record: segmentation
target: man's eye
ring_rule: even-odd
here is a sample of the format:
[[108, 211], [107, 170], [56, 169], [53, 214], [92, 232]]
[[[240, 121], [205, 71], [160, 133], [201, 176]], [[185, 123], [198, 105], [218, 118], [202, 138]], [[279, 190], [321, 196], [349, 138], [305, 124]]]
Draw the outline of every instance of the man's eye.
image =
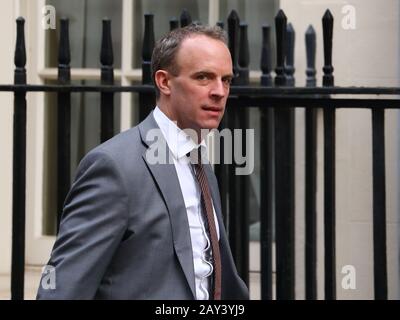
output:
[[197, 80], [201, 80], [200, 81], [208, 79], [208, 77], [204, 74], [199, 74], [201, 75], [197, 75]]
[[227, 79], [223, 79], [223, 82], [227, 85], [231, 85], [232, 81], [232, 79], [230, 78], [225, 78]]

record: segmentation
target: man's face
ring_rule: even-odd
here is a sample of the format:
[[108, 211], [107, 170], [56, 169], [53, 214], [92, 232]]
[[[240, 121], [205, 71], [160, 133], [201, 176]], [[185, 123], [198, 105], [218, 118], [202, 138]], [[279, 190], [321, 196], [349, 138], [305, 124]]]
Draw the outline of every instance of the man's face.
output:
[[182, 43], [176, 55], [176, 60], [178, 76], [169, 75], [170, 100], [169, 107], [170, 118], [177, 121], [178, 126], [182, 129], [188, 128], [193, 129], [199, 134], [201, 129], [212, 129], [217, 128], [223, 116], [232, 78], [232, 62], [230, 53], [226, 45], [222, 42], [203, 35], [198, 35], [185, 39]]

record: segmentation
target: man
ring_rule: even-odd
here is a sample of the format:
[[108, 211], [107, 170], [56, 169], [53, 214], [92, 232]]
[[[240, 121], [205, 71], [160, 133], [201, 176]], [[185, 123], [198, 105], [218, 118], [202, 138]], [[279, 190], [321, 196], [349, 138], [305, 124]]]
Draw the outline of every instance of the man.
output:
[[[217, 128], [223, 115], [232, 77], [232, 64], [224, 33], [220, 28], [193, 25], [175, 30], [158, 41], [153, 52], [152, 69], [156, 90], [157, 108], [139, 125], [118, 135], [91, 151], [80, 163], [76, 178], [66, 199], [59, 233], [49, 263], [55, 270], [55, 289], [39, 287], [38, 298], [47, 299], [248, 299], [248, 289], [237, 274], [223, 225], [217, 182], [209, 164], [196, 163], [194, 155], [199, 151], [204, 155], [205, 144], [200, 130]], [[160, 132], [161, 145], [167, 146], [167, 158], [174, 160], [155, 164], [149, 151], [154, 145], [154, 131]]]

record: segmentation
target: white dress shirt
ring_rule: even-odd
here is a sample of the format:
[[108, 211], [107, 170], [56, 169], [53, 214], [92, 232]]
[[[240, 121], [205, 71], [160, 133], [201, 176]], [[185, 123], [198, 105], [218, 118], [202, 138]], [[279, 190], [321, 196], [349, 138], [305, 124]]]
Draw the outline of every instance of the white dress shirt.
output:
[[[187, 133], [177, 127], [176, 123], [171, 121], [157, 106], [153, 112], [154, 118], [161, 130], [171, 152], [181, 189], [186, 209], [189, 225], [193, 257], [196, 292], [196, 300], [208, 300], [213, 268], [212, 264], [208, 261], [211, 251], [211, 243], [205, 227], [205, 219], [202, 214], [201, 195], [200, 187], [195, 176], [194, 171], [189, 159], [186, 155], [194, 149], [203, 148], [208, 149], [203, 139], [199, 146], [194, 142]], [[218, 239], [219, 239], [219, 227], [213, 204], [213, 209]]]

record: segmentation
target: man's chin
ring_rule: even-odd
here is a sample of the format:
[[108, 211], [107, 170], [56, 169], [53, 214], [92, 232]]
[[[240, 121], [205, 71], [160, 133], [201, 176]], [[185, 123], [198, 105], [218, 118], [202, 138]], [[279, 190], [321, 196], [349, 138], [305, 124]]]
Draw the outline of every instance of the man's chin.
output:
[[209, 121], [205, 122], [202, 128], [205, 129], [211, 130], [216, 129], [219, 127], [220, 121], [221, 120], [216, 121], [218, 120], [211, 120], [213, 121]]

